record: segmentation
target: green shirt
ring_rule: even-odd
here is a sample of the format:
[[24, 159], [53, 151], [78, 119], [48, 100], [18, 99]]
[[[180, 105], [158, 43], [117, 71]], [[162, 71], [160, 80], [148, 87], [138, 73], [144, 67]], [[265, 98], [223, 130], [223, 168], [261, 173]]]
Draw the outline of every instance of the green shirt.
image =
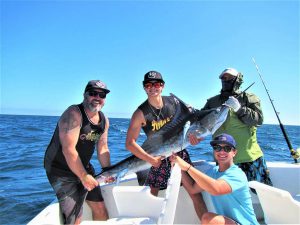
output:
[[214, 137], [222, 133], [226, 133], [234, 137], [237, 145], [237, 153], [234, 159], [234, 163], [238, 163], [251, 162], [262, 156], [263, 156], [263, 152], [257, 142], [257, 138], [256, 133], [257, 128], [254, 126], [249, 126], [242, 122], [237, 116], [235, 112], [231, 108], [226, 120], [222, 126], [214, 133], [213, 137]]
[[[242, 107], [236, 112], [230, 109], [226, 120], [220, 128], [214, 133], [213, 138], [217, 135], [222, 133], [226, 133], [234, 137], [237, 144], [237, 154], [234, 159], [234, 163], [238, 163], [251, 162], [264, 155], [258, 143], [256, 134], [257, 126], [261, 125], [263, 121], [263, 116], [260, 104], [259, 98], [253, 94], [249, 93], [244, 93], [237, 97]], [[207, 102], [203, 109], [205, 110], [218, 107], [222, 105], [228, 98], [221, 95], [217, 95], [207, 100]]]

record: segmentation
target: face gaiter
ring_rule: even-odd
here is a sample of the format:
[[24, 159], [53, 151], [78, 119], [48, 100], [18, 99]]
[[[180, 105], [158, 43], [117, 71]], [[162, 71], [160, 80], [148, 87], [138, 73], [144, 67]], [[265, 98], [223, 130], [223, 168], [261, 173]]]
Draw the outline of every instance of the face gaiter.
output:
[[234, 84], [236, 80], [236, 77], [230, 80], [222, 80], [222, 91], [225, 92], [231, 92], [233, 89]]

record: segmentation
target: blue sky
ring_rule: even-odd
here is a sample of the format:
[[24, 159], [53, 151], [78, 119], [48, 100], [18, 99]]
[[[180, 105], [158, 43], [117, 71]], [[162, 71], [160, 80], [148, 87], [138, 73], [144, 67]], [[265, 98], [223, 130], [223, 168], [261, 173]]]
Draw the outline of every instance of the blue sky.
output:
[[140, 103], [147, 98], [142, 86], [143, 75], [151, 69], [161, 72], [166, 83], [164, 94], [173, 93], [196, 108], [202, 108], [208, 98], [219, 93], [221, 85], [218, 76], [223, 69], [232, 66], [244, 74], [243, 90], [254, 81], [256, 83], [248, 90], [259, 96], [261, 100], [266, 123], [278, 123], [272, 107], [252, 61], [253, 56], [256, 60], [283, 124], [300, 125], [299, 30], [299, 1], [1, 1], [1, 114], [60, 115], [69, 105], [81, 102], [84, 88], [87, 82], [92, 79], [100, 79], [106, 83], [111, 91], [107, 98], [103, 111], [110, 117], [120, 117], [129, 118]]

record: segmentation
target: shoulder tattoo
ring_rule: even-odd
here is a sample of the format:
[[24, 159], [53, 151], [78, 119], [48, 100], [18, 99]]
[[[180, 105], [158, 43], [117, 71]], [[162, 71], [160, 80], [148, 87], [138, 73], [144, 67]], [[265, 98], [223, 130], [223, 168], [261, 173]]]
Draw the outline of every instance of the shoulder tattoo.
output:
[[80, 122], [76, 118], [74, 114], [75, 113], [71, 111], [67, 111], [66, 114], [65, 112], [61, 118], [61, 122], [60, 122], [62, 130], [65, 133], [67, 133], [73, 129], [79, 126], [80, 124]]

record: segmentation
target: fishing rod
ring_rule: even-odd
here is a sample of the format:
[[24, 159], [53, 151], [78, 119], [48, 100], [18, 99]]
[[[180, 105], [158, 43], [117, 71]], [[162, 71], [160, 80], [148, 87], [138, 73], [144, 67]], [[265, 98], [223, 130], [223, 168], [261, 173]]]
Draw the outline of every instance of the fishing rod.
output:
[[297, 151], [294, 150], [289, 139], [284, 127], [283, 124], [282, 124], [277, 111], [276, 110], [267, 88], [257, 65], [254, 58], [252, 57], [253, 62], [255, 66], [261, 80], [266, 91], [272, 106], [278, 120], [280, 127], [285, 139], [288, 146], [290, 150], [291, 155], [296, 163], [299, 161], [297, 161], [300, 157], [300, 151], [298, 148]]
[[249, 85], [246, 89], [236, 96], [236, 98], [243, 94], [244, 93], [252, 86], [256, 83], [254, 81], [253, 83]]

